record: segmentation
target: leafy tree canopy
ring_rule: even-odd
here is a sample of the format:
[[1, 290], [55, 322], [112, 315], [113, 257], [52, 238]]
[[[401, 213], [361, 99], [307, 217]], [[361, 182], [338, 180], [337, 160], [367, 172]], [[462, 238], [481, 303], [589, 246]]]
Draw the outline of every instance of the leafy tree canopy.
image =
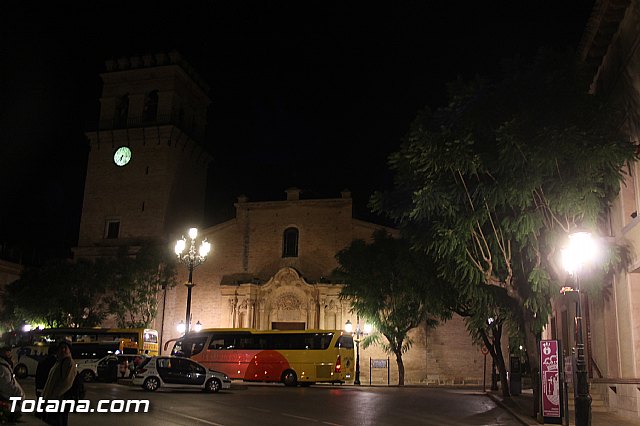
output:
[[[427, 252], [436, 258], [440, 276], [464, 286], [494, 286], [502, 289], [511, 301], [513, 315], [525, 337], [531, 365], [535, 368], [536, 336], [548, 318], [551, 296], [566, 277], [558, 266], [558, 250], [564, 243], [567, 233], [581, 226], [594, 231], [605, 226], [608, 210], [620, 187], [626, 162], [635, 160], [635, 148], [622, 133], [624, 118], [619, 107], [598, 96], [588, 93], [589, 75], [572, 54], [543, 51], [531, 62], [513, 61], [507, 65], [504, 80], [497, 82], [477, 80], [470, 82], [456, 81], [449, 86], [450, 100], [447, 106], [434, 112], [424, 110], [416, 118], [400, 150], [390, 157], [390, 165], [395, 173], [395, 188], [390, 193], [376, 193], [371, 201], [372, 208], [397, 220], [416, 248]], [[610, 266], [625, 259], [625, 250], [610, 251]]]
[[350, 301], [353, 310], [372, 324], [387, 339], [387, 344], [383, 346], [387, 351], [394, 354], [398, 363], [400, 375], [399, 380], [400, 384], [404, 384], [404, 369], [402, 363], [402, 355], [411, 347], [411, 341], [408, 337], [408, 332], [426, 321], [435, 326], [438, 319], [446, 318], [448, 314], [446, 299], [450, 293], [445, 283], [437, 278], [436, 269], [424, 256], [410, 249], [407, 241], [394, 238], [382, 229], [373, 233], [374, 241], [369, 244], [357, 239], [348, 247], [339, 252], [336, 257], [340, 265], [333, 275], [346, 284], [341, 292], [341, 297]]
[[108, 289], [108, 293], [105, 299], [110, 313], [115, 315], [119, 327], [148, 327], [157, 315], [158, 301], [162, 289], [169, 288], [175, 286], [175, 261], [169, 251], [158, 245], [143, 245], [134, 258], [123, 253], [112, 263], [115, 273], [115, 277]]
[[110, 274], [106, 261], [100, 260], [96, 262], [82, 261], [74, 263], [64, 260], [53, 260], [40, 267], [27, 268], [19, 279], [6, 287], [4, 295], [4, 320], [15, 327], [24, 321], [41, 322], [50, 327], [70, 327], [97, 326], [106, 316], [106, 306], [100, 301]]
[[27, 268], [19, 280], [7, 286], [4, 293], [3, 321], [11, 328], [17, 328], [26, 321], [30, 323], [40, 322], [50, 327], [74, 327], [97, 326], [110, 314], [114, 315], [119, 327], [148, 327], [156, 317], [158, 305], [158, 298], [163, 288], [175, 286], [175, 262], [169, 251], [162, 246], [149, 244], [141, 246], [134, 257], [129, 255], [129, 248], [124, 248], [121, 254], [115, 259], [100, 258], [95, 261], [81, 260], [74, 262], [67, 260], [54, 260], [40, 267]]

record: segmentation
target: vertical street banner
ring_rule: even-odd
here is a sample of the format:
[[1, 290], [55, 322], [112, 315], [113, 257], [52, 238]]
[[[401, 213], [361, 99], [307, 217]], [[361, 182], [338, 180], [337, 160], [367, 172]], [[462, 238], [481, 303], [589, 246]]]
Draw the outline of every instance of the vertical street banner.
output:
[[545, 419], [545, 423], [554, 423], [561, 424], [561, 391], [559, 349], [558, 340], [540, 340], [541, 385], [542, 413]]

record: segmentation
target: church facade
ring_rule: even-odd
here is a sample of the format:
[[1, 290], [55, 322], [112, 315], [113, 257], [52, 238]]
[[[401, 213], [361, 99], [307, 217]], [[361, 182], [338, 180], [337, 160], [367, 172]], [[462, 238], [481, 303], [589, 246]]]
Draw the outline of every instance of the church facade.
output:
[[[78, 258], [113, 256], [119, 249], [128, 248], [132, 254], [143, 241], [156, 241], [172, 252], [174, 243], [191, 228], [202, 224], [206, 186], [206, 172], [211, 156], [202, 146], [209, 89], [178, 53], [162, 54], [107, 61], [107, 71], [101, 75], [104, 84], [99, 127], [87, 133], [91, 147], [88, 163], [79, 242], [73, 253]], [[299, 189], [289, 188], [284, 200], [252, 201], [241, 195], [235, 204], [235, 217], [229, 221], [199, 229], [198, 242], [206, 238], [213, 248], [206, 261], [194, 270], [191, 307], [191, 325], [199, 322], [206, 328], [305, 329], [343, 329], [346, 321], [356, 322], [356, 313], [352, 311], [349, 302], [338, 297], [344, 284], [331, 281], [331, 273], [337, 266], [335, 254], [356, 239], [371, 240], [373, 232], [383, 226], [353, 218], [351, 194], [346, 190], [334, 199], [303, 199]], [[484, 367], [485, 356], [472, 343], [461, 318], [455, 317], [435, 328], [420, 327], [410, 332], [414, 345], [404, 358], [406, 383], [443, 384], [480, 384], [491, 374]], [[185, 266], [179, 266], [177, 286], [158, 293], [159, 313], [152, 327], [159, 331], [163, 343], [180, 336], [176, 326], [186, 317], [187, 287], [183, 284], [189, 274]], [[379, 347], [360, 348], [362, 383], [396, 383], [397, 377], [396, 363], [392, 358], [388, 370], [369, 369], [370, 361], [389, 357]]]

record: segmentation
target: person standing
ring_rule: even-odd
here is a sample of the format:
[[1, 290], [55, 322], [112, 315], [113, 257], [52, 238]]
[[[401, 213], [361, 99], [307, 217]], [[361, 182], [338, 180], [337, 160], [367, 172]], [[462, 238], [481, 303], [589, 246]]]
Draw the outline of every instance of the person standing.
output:
[[0, 398], [8, 401], [11, 396], [19, 396], [24, 398], [24, 392], [22, 388], [15, 378], [13, 371], [13, 366], [11, 348], [9, 347], [2, 347], [0, 350]]
[[48, 352], [46, 356], [38, 362], [35, 379], [36, 397], [41, 397], [46, 383], [48, 378], [49, 373], [55, 364], [57, 360], [56, 354], [57, 350], [57, 346], [55, 344], [51, 344], [48, 348]]
[[[43, 392], [43, 398], [46, 400], [61, 400], [65, 399], [64, 394], [71, 389], [77, 372], [74, 360], [72, 359], [70, 342], [62, 341], [57, 345], [57, 361], [51, 369], [48, 376]], [[60, 412], [58, 413], [46, 413], [45, 420], [48, 424], [58, 426], [68, 426], [68, 412]]]
[[5, 422], [15, 422], [20, 416], [20, 412], [11, 413], [9, 407], [10, 407], [9, 400], [10, 397], [20, 397], [24, 399], [25, 395], [23, 389], [14, 377], [13, 368], [12, 355], [10, 347], [2, 347], [0, 350], [0, 421]]

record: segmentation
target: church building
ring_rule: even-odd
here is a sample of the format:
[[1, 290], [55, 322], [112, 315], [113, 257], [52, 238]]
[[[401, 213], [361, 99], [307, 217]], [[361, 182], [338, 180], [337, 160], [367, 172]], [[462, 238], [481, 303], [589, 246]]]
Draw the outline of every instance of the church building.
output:
[[[132, 253], [144, 241], [155, 241], [173, 252], [173, 245], [192, 227], [199, 227], [198, 241], [205, 239], [212, 245], [207, 260], [192, 272], [191, 327], [198, 323], [207, 328], [304, 329], [343, 329], [348, 320], [355, 325], [356, 313], [351, 311], [349, 302], [338, 297], [343, 284], [330, 281], [331, 273], [337, 267], [336, 254], [356, 239], [371, 241], [373, 232], [383, 226], [353, 218], [351, 192], [343, 190], [339, 197], [326, 199], [304, 199], [304, 192], [297, 188], [286, 188], [284, 200], [252, 201], [243, 196], [237, 197], [234, 219], [211, 226], [203, 223], [207, 171], [212, 156], [203, 146], [209, 88], [177, 52], [107, 61], [103, 81], [100, 120], [97, 128], [87, 133], [90, 147], [79, 241], [74, 253], [77, 258], [112, 256], [125, 247]], [[481, 384], [491, 373], [483, 368], [484, 355], [472, 343], [462, 319], [457, 317], [435, 328], [423, 326], [410, 332], [414, 345], [404, 358], [406, 383], [445, 384]], [[179, 265], [176, 287], [167, 289], [158, 295], [159, 305], [158, 315], [152, 327], [160, 331], [162, 344], [181, 335], [176, 326], [186, 318], [188, 268]], [[390, 370], [369, 372], [370, 360], [388, 358], [379, 347], [360, 348], [362, 383], [386, 383], [390, 375], [392, 384], [398, 382], [395, 360], [391, 358]], [[397, 230], [386, 228], [394, 236]]]

